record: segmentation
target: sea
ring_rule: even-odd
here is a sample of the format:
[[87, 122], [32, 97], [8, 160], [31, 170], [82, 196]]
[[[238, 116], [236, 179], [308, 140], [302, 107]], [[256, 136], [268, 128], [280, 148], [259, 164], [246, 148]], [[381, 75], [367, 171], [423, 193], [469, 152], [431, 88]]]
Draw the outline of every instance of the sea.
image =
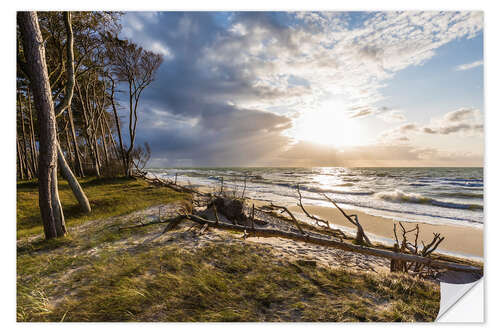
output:
[[422, 222], [434, 224], [462, 225], [482, 229], [484, 220], [483, 203], [484, 190], [483, 175], [483, 168], [354, 168], [332, 167], [294, 168], [245, 168], [241, 167], [229, 168], [164, 168], [148, 169], [149, 172], [159, 177], [174, 180], [176, 175], [179, 182], [211, 187], [216, 191], [220, 190], [221, 185], [228, 191], [241, 195], [254, 199], [269, 201], [283, 205], [296, 205], [298, 201], [297, 187], [300, 188], [304, 204], [331, 207], [331, 203], [323, 197], [323, 193], [345, 208], [358, 210], [372, 215], [410, 222]]

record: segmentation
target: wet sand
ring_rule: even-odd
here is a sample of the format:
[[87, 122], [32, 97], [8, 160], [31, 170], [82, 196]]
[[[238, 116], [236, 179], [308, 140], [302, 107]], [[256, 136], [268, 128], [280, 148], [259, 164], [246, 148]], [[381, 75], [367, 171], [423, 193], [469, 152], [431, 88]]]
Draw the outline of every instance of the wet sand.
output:
[[[463, 226], [440, 225], [436, 225], [425, 223], [419, 223], [420, 233], [419, 239], [429, 243], [433, 238], [433, 233], [439, 233], [446, 238], [440, 244], [439, 249], [445, 251], [466, 256], [483, 257], [483, 229]], [[394, 239], [393, 226], [398, 221], [390, 219], [371, 215], [362, 212], [349, 209], [343, 209], [347, 214], [357, 214], [360, 222], [366, 233], [385, 238]], [[342, 227], [354, 228], [350, 222], [346, 219], [338, 209], [331, 207], [305, 206], [306, 210], [310, 213], [327, 220], [332, 223]], [[302, 220], [307, 221], [300, 207], [294, 206], [288, 208]], [[407, 230], [414, 227], [415, 223], [402, 222]], [[413, 241], [412, 236], [409, 240]]]

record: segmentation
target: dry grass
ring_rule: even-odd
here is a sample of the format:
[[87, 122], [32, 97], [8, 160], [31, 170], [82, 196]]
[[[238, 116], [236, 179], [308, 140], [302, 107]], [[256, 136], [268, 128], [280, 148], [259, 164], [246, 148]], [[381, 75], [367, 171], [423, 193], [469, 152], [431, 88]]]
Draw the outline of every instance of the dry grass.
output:
[[[154, 235], [163, 229], [161, 225], [119, 231], [97, 222], [69, 237], [48, 241], [28, 241], [19, 246], [17, 260], [17, 321], [434, 321], [439, 309], [439, 287], [435, 284], [401, 275], [365, 273], [316, 265], [314, 261], [297, 260], [279, 256], [270, 246], [242, 241], [240, 234], [220, 232], [221, 240], [190, 243], [186, 226], [171, 232], [177, 236], [160, 242], [135, 242], [133, 237]], [[117, 180], [93, 185], [92, 181], [84, 183], [90, 199], [98, 203], [112, 196], [113, 206], [95, 205], [93, 216], [114, 216], [135, 210], [153, 197], [153, 204], [186, 199], [175, 193], [132, 181]], [[20, 211], [18, 206], [18, 237], [42, 231], [31, 224], [34, 213]], [[32, 207], [34, 198], [26, 186], [21, 186], [22, 207]], [[68, 223], [73, 226], [90, 219], [69, 214]], [[123, 218], [113, 219], [114, 226], [125, 223]], [[133, 194], [134, 204], [128, 201]]]

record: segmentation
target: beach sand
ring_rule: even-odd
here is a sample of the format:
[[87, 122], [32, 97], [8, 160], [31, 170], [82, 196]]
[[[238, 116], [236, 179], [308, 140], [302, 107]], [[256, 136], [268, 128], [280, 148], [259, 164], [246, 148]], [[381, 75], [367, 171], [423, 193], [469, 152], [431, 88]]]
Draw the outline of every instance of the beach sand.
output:
[[[439, 246], [438, 250], [449, 252], [449, 254], [470, 257], [475, 260], [483, 258], [483, 229], [473, 227], [433, 224], [423, 222], [418, 223], [420, 228], [419, 245], [421, 245], [421, 240], [428, 244], [433, 238], [433, 233], [439, 233], [445, 238]], [[351, 214], [356, 214], [365, 231], [370, 235], [381, 237], [394, 240], [393, 225], [399, 221], [391, 219], [367, 214], [361, 211], [343, 208], [346, 213]], [[337, 208], [331, 207], [315, 206], [305, 205], [305, 208], [312, 214], [327, 220], [331, 223], [341, 227], [351, 229], [354, 235], [355, 229], [352, 225], [342, 214]], [[300, 207], [296, 206], [292, 206], [288, 209], [298, 218], [303, 221], [310, 221], [303, 213]], [[249, 204], [255, 204], [256, 208], [265, 205], [269, 203], [261, 200], [250, 199]], [[215, 190], [206, 186], [196, 186], [198, 191], [207, 193]], [[403, 222], [403, 224], [408, 230], [414, 227], [416, 223]], [[413, 242], [413, 236], [408, 239]]]
[[[439, 233], [445, 238], [438, 248], [440, 250], [466, 256], [483, 257], [483, 229], [463, 226], [440, 225], [436, 225], [425, 223], [419, 223], [420, 233], [419, 239], [429, 243], [433, 238], [433, 233]], [[357, 214], [360, 222], [366, 232], [373, 235], [390, 239], [394, 239], [393, 226], [397, 221], [391, 219], [370, 215], [362, 212], [349, 209], [343, 209], [348, 214]], [[352, 225], [342, 214], [338, 209], [331, 207], [305, 206], [306, 210], [310, 213], [327, 220], [331, 223], [344, 227], [352, 228], [354, 233], [355, 230]], [[303, 218], [303, 212], [299, 206], [289, 207], [289, 210], [302, 220], [307, 221], [307, 219]], [[402, 222], [407, 230], [414, 227], [415, 223]], [[409, 241], [413, 241], [413, 237], [410, 237]]]

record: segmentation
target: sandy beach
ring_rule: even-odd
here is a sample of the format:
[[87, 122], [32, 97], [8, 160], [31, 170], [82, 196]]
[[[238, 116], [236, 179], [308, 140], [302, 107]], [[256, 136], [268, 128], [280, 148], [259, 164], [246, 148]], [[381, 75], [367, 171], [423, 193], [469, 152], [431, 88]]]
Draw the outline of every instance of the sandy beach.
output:
[[[426, 242], [431, 241], [434, 233], [439, 233], [446, 238], [441, 244], [439, 249], [448, 252], [465, 256], [483, 257], [483, 230], [477, 228], [461, 226], [441, 225], [436, 225], [425, 223], [419, 223], [420, 229], [420, 238]], [[345, 209], [346, 213], [351, 214], [357, 214], [360, 222], [367, 233], [377, 236], [386, 238], [393, 239], [393, 226], [396, 221], [391, 219], [370, 215], [359, 211], [353, 210]], [[313, 214], [329, 221], [334, 224], [344, 227], [352, 228], [352, 225], [345, 218], [338, 209], [332, 207], [304, 206], [308, 211]], [[293, 206], [288, 208], [295, 214], [303, 220], [301, 208], [297, 206]], [[408, 223], [404, 222], [403, 225], [412, 228], [416, 223]]]
[[[419, 223], [420, 231], [420, 240], [424, 240], [426, 243], [432, 240], [434, 233], [439, 233], [446, 238], [439, 246], [439, 250], [447, 252], [453, 255], [465, 256], [475, 260], [479, 259], [483, 257], [483, 229], [473, 227], [432, 224], [422, 222]], [[357, 214], [362, 225], [366, 232], [376, 237], [382, 237], [388, 239], [393, 239], [393, 225], [398, 222], [397, 220], [371, 215], [358, 210], [344, 209], [347, 214]], [[356, 229], [352, 225], [342, 214], [338, 209], [331, 207], [305, 205], [305, 207], [310, 213], [327, 220], [338, 226], [351, 229], [354, 234]], [[310, 220], [303, 213], [300, 207], [296, 206], [289, 206], [290, 211], [296, 215], [300, 220], [306, 221]], [[205, 186], [196, 186], [198, 191], [206, 193], [213, 191], [213, 188]], [[259, 200], [252, 199], [249, 201], [257, 207], [268, 204], [267, 202]], [[414, 227], [415, 223], [403, 222], [403, 225], [409, 229]]]

